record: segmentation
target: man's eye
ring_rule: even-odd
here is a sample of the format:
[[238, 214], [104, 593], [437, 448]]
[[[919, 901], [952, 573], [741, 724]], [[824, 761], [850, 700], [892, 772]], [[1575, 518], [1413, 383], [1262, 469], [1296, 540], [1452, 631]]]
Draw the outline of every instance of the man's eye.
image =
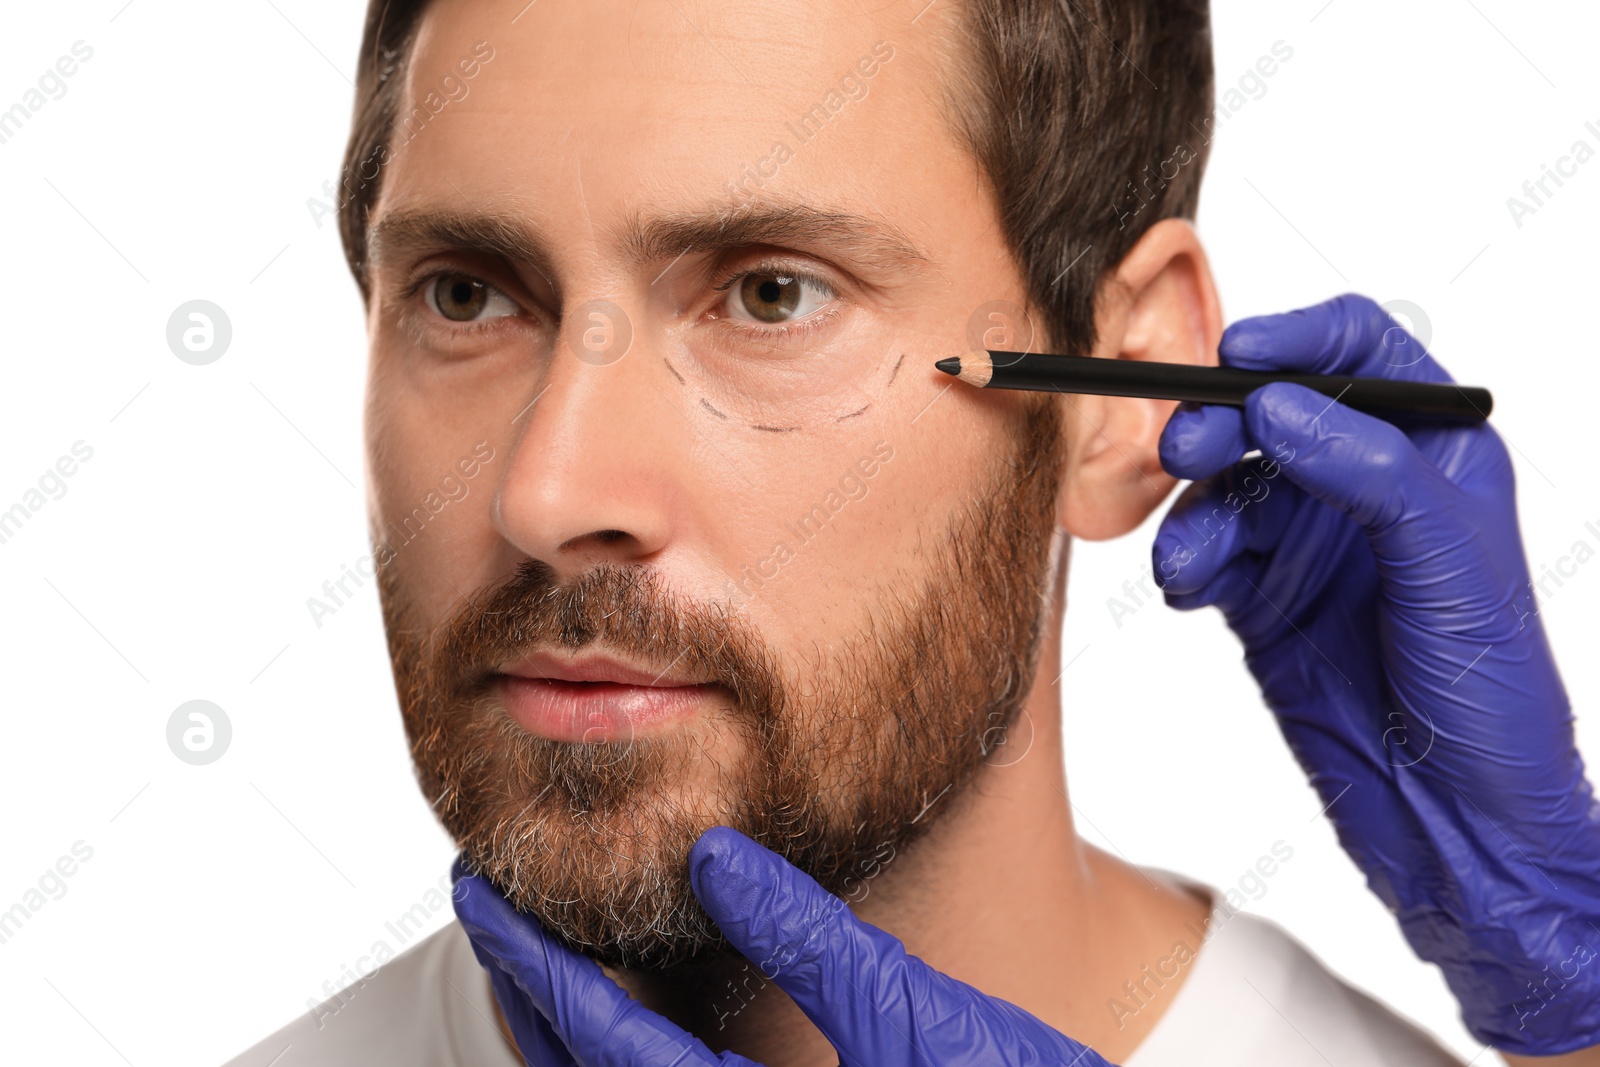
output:
[[747, 274], [730, 289], [724, 308], [729, 317], [749, 322], [776, 324], [804, 318], [817, 310], [833, 297], [832, 291], [817, 280], [793, 274], [767, 272]]
[[498, 290], [477, 278], [462, 274], [446, 274], [438, 277], [428, 288], [430, 307], [446, 319], [457, 322], [471, 322], [515, 315], [519, 309], [515, 302]]

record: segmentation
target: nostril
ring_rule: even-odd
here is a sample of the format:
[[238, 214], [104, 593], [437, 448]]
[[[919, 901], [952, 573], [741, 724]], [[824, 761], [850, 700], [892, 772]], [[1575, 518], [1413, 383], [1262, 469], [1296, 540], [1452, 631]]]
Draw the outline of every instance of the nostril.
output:
[[609, 557], [618, 553], [629, 554], [636, 550], [640, 543], [638, 536], [623, 529], [606, 528], [591, 531], [563, 540], [558, 547], [558, 551], [582, 557], [597, 554]]

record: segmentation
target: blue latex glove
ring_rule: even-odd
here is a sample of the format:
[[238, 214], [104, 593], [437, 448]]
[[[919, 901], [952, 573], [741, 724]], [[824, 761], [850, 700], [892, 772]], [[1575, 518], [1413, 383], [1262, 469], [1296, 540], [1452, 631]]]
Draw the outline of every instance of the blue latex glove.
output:
[[[1172, 416], [1159, 443], [1163, 466], [1175, 476], [1197, 479], [1164, 520], [1154, 545], [1155, 574], [1174, 608], [1216, 605], [1244, 644], [1247, 661], [1292, 750], [1322, 798], [1340, 839], [1420, 956], [1441, 966], [1474, 1037], [1507, 1051], [1539, 1056], [1600, 1044], [1600, 816], [1575, 745], [1571, 713], [1532, 594], [1516, 517], [1512, 468], [1503, 442], [1487, 424], [1397, 428], [1302, 387], [1279, 383], [1253, 391], [1243, 409], [1184, 406]], [[1226, 330], [1218, 350], [1225, 366], [1449, 382], [1444, 370], [1372, 301], [1352, 294], [1294, 313], [1243, 320]], [[1253, 447], [1262, 458], [1238, 462]]]
[[[790, 996], [836, 1048], [842, 1067], [933, 1067], [981, 1063], [995, 1067], [1111, 1067], [1106, 1060], [1017, 1007], [942, 974], [906, 952], [900, 940], [855, 918], [845, 903], [782, 858], [732, 829], [718, 826], [701, 835], [688, 859], [694, 893], [728, 940]], [[701, 1040], [629, 998], [594, 962], [555, 943], [532, 918], [519, 913], [481, 876], [468, 875], [458, 860], [455, 908], [528, 1064], [545, 1067], [693, 1067], [700, 1065], [755, 1065], [734, 1052], [713, 1053]]]

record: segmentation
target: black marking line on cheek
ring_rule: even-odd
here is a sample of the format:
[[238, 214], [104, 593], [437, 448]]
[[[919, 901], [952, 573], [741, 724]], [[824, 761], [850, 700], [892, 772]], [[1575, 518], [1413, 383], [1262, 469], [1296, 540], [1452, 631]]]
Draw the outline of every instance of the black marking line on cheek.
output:
[[663, 357], [663, 362], [679, 383], [681, 385], [686, 384], [685, 380], [679, 372]]
[[894, 367], [888, 380], [887, 385], [891, 385], [896, 377], [901, 366], [906, 359], [906, 355], [902, 354]]
[[726, 420], [728, 416], [710, 404], [708, 400], [703, 397], [700, 400], [700, 405], [720, 419]]
[[793, 426], [783, 427], [752, 424], [751, 428], [759, 431], [775, 433], [783, 433], [794, 432], [798, 430], [799, 426]]
[[869, 409], [871, 405], [869, 401], [859, 409], [855, 411], [836, 418], [836, 422], [842, 421], [859, 416]]

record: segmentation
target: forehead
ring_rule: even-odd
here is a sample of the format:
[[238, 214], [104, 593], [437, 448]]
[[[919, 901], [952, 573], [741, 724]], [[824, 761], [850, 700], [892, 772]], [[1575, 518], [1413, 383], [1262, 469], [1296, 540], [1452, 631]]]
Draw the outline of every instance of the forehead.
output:
[[862, 5], [850, 0], [765, 0], [739, 3], [684, 0], [487, 2], [436, 0], [424, 14], [397, 99], [400, 122], [382, 196], [387, 203], [452, 198], [455, 207], [516, 208], [554, 224], [577, 217], [591, 229], [656, 205], [665, 211], [715, 198], [734, 206], [768, 195], [794, 196], [883, 215], [911, 228], [931, 197], [971, 197], [972, 168], [956, 147], [942, 93], [949, 80], [951, 0]]

